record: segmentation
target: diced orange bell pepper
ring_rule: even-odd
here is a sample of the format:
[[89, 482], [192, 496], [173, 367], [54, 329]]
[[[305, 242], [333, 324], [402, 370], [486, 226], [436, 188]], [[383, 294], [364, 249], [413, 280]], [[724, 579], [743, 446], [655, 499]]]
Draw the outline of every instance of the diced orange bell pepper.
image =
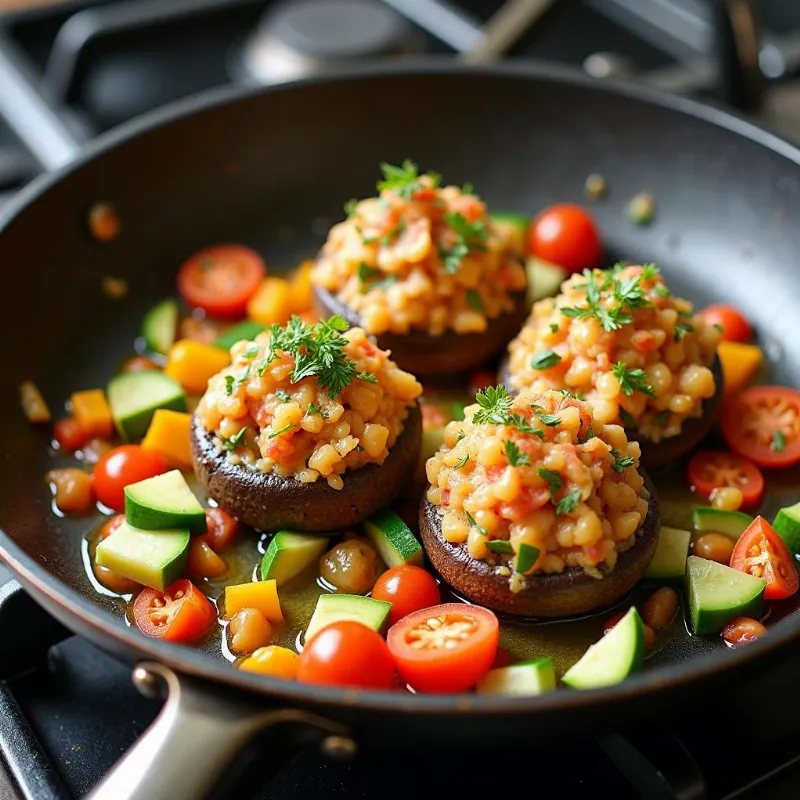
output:
[[725, 394], [731, 394], [737, 392], [746, 386], [755, 376], [761, 367], [764, 358], [762, 349], [755, 345], [726, 341], [721, 341], [718, 347], [718, 354], [722, 367]]
[[185, 339], [181, 339], [170, 348], [164, 373], [180, 384], [185, 391], [190, 394], [201, 394], [205, 391], [210, 378], [229, 364], [230, 358], [229, 353], [223, 349], [196, 341]]
[[291, 289], [291, 295], [290, 299], [291, 307], [293, 313], [299, 314], [310, 309], [312, 305], [312, 291], [311, 272], [314, 262], [311, 260], [306, 260], [294, 271], [290, 279]]
[[88, 437], [108, 437], [112, 435], [114, 427], [111, 411], [103, 390], [95, 389], [72, 393], [71, 398], [72, 411], [75, 419]]
[[283, 621], [283, 617], [278, 596], [276, 579], [242, 584], [225, 586], [225, 613], [228, 619], [243, 608], [255, 608], [261, 611], [270, 622], [279, 623]]
[[153, 416], [146, 434], [140, 445], [145, 449], [159, 453], [165, 458], [170, 466], [186, 469], [191, 468], [192, 464], [190, 437], [191, 414], [165, 409], [157, 409]]
[[290, 680], [296, 678], [299, 661], [299, 657], [297, 653], [284, 647], [272, 645], [256, 649], [249, 657], [239, 663], [239, 668], [246, 671], [268, 676]]
[[249, 318], [266, 326], [277, 324], [283, 325], [290, 319], [292, 312], [292, 288], [289, 282], [285, 279], [277, 277], [266, 277], [248, 302], [247, 311]]

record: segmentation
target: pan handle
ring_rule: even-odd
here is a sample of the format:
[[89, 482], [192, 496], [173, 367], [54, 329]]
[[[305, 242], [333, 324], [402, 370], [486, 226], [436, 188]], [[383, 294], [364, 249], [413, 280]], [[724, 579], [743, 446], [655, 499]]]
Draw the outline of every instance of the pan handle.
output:
[[355, 752], [355, 744], [343, 726], [308, 712], [295, 709], [267, 709], [247, 698], [211, 690], [200, 680], [180, 675], [162, 664], [145, 662], [134, 669], [133, 681], [144, 695], [158, 694], [161, 684], [166, 685], [166, 701], [157, 718], [89, 796], [89, 800], [152, 800], [157, 797], [175, 800], [196, 800], [207, 796], [241, 749], [256, 735], [274, 727], [289, 724], [305, 729], [305, 733], [323, 737], [323, 749], [332, 754], [351, 754]]

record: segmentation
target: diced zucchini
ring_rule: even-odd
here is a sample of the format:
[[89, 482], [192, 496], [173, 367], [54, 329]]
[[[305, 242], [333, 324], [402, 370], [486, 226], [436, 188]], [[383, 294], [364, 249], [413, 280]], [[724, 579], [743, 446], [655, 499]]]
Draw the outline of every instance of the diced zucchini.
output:
[[386, 509], [374, 515], [365, 522], [365, 532], [375, 546], [383, 562], [390, 568], [402, 564], [421, 564], [423, 559], [423, 551], [419, 542], [404, 521], [396, 514], [390, 510]]
[[444, 442], [444, 428], [442, 427], [423, 429], [421, 452], [420, 457], [423, 464], [438, 451]]
[[556, 295], [561, 285], [568, 277], [567, 271], [561, 267], [531, 256], [526, 260], [526, 265], [528, 280], [528, 302], [530, 306], [539, 300]]
[[660, 530], [658, 544], [653, 558], [645, 574], [646, 578], [654, 581], [668, 583], [683, 580], [686, 570], [686, 562], [688, 555], [691, 537], [691, 533], [685, 530], [663, 526]]
[[246, 320], [231, 327], [219, 335], [213, 343], [214, 346], [228, 350], [237, 342], [241, 340], [252, 340], [257, 335], [265, 330], [265, 326], [257, 322], [250, 320]]
[[392, 603], [358, 595], [334, 594], [323, 594], [319, 598], [314, 612], [310, 620], [303, 639], [306, 644], [323, 628], [335, 622], [346, 621], [355, 621], [363, 624], [377, 632], [381, 631], [388, 619]]
[[126, 520], [129, 524], [139, 529], [158, 530], [173, 528], [185, 528], [194, 533], [203, 533], [207, 530], [205, 510], [190, 488], [180, 470], [175, 470], [128, 485], [124, 488]]
[[696, 507], [693, 511], [693, 524], [696, 532], [715, 532], [723, 534], [737, 540], [753, 521], [752, 517], [742, 512], [726, 510], [712, 507]]
[[97, 563], [143, 585], [162, 591], [181, 576], [184, 572], [188, 555], [190, 535], [188, 530], [141, 530], [124, 521], [112, 534], [97, 545], [95, 559]]
[[730, 621], [736, 617], [743, 616], [758, 618], [761, 612], [762, 600], [766, 584], [764, 580], [716, 562], [693, 556], [687, 558], [687, 590], [692, 630], [697, 635], [717, 634]]
[[186, 399], [182, 388], [172, 379], [160, 372], [149, 370], [140, 372], [123, 374], [112, 378], [108, 385], [107, 396], [115, 424], [123, 440], [129, 441], [144, 436], [156, 410], [162, 408], [178, 411], [186, 411]]
[[490, 670], [482, 680], [476, 685], [476, 692], [480, 694], [498, 694], [508, 696], [535, 696], [556, 690], [556, 676], [553, 660], [544, 656], [505, 667]]
[[321, 556], [329, 543], [329, 538], [322, 536], [300, 533], [285, 530], [277, 532], [270, 542], [264, 555], [261, 564], [260, 572], [262, 580], [275, 579], [279, 588], [301, 573]]
[[565, 673], [562, 680], [566, 685], [576, 689], [589, 689], [619, 684], [633, 672], [641, 668], [643, 661], [645, 645], [645, 637], [644, 624], [636, 609], [632, 607], [620, 621], [602, 639], [590, 646], [582, 658]]
[[176, 339], [179, 311], [176, 300], [169, 298], [162, 301], [148, 311], [143, 320], [142, 327], [142, 333], [146, 346], [151, 350], [165, 355]]
[[773, 525], [774, 529], [778, 532], [793, 555], [800, 554], [800, 502], [795, 505], [781, 508], [775, 518]]

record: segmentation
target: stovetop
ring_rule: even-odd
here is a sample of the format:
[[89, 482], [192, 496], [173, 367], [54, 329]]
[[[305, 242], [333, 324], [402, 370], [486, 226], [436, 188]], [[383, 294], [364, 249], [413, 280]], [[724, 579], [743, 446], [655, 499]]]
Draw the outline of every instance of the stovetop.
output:
[[[105, 2], [70, 2], [0, 18], [0, 203], [37, 174], [65, 162], [84, 141], [143, 112], [210, 87], [285, 80], [353, 60], [431, 54], [474, 61], [504, 4], [497, 0], [112, 0]], [[505, 765], [542, 763], [547, 769], [533, 768], [536, 792], [560, 797], [649, 798], [777, 799], [800, 796], [800, 695], [796, 690], [800, 651], [761, 677], [696, 706], [686, 706], [676, 721], [651, 720], [648, 730], [612, 732], [598, 739], [560, 743], [549, 749], [503, 754]], [[800, 3], [774, 0], [757, 3], [761, 25], [760, 65], [766, 79], [759, 97], [729, 91], [737, 79], [717, 80], [713, 67], [732, 62], [718, 57], [720, 40], [703, 9], [717, 0], [527, 0], [542, 14], [497, 55], [504, 58], [535, 58], [576, 65], [597, 76], [627, 76], [654, 85], [718, 101], [733, 101], [789, 138], [800, 139]], [[12, 678], [0, 684], [0, 797], [63, 800], [84, 796], [158, 714], [159, 702], [137, 694], [129, 668], [74, 636], [51, 646], [48, 656], [20, 660]], [[289, 758], [276, 774], [252, 776], [237, 794], [243, 798], [348, 797], [431, 797], [457, 793], [470, 797], [497, 792], [497, 770], [467, 768], [462, 753], [368, 753], [352, 763], [331, 762], [310, 745]], [[0, 613], [0, 660], [8, 625], [32, 625], [37, 652], [47, 652], [50, 630], [27, 598], [20, 599], [11, 616]], [[8, 573], [0, 566], [0, 595], [8, 593]], [[348, 19], [324, 16], [334, 6]]]

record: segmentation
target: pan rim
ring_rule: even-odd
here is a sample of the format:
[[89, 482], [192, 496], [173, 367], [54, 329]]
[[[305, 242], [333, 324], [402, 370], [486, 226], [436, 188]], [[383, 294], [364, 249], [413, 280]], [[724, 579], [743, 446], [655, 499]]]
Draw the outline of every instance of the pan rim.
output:
[[[274, 700], [309, 706], [326, 706], [343, 711], [362, 710], [408, 714], [467, 713], [477, 715], [531, 715], [570, 711], [634, 700], [642, 694], [662, 693], [687, 684], [698, 685], [717, 676], [756, 666], [761, 657], [777, 653], [800, 637], [800, 620], [793, 625], [780, 622], [768, 637], [726, 655], [708, 654], [678, 665], [643, 672], [618, 685], [582, 692], [561, 691], [529, 699], [474, 695], [418, 695], [312, 686], [282, 681], [235, 670], [230, 664], [211, 660], [199, 651], [142, 636], [132, 628], [121, 627], [118, 620], [101, 610], [89, 599], [59, 581], [19, 547], [4, 530], [0, 529], [0, 557], [34, 596], [58, 607], [74, 624], [73, 629], [90, 628], [93, 641], [102, 648], [105, 636], [118, 642], [138, 658], [158, 660], [184, 674], [204, 678], [214, 683], [253, 692]], [[267, 94], [302, 91], [306, 87], [393, 76], [408, 77], [426, 75], [498, 77], [571, 84], [665, 108], [721, 128], [756, 143], [800, 166], [800, 149], [774, 133], [727, 110], [629, 82], [590, 78], [575, 69], [558, 65], [527, 63], [506, 63], [490, 65], [456, 65], [449, 59], [421, 59], [409, 62], [361, 66], [270, 87], [227, 87], [211, 90], [149, 112], [106, 133], [87, 145], [75, 159], [54, 172], [39, 176], [13, 198], [0, 213], [0, 236], [19, 214], [66, 177], [128, 140], [204, 111]]]

